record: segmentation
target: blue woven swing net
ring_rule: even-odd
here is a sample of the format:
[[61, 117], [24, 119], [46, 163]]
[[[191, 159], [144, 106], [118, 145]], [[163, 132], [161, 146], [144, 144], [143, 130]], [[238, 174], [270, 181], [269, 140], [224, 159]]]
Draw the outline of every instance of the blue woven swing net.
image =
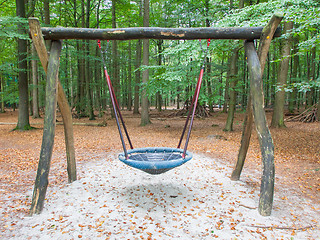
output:
[[183, 156], [183, 149], [175, 148], [159, 147], [154, 148], [140, 148], [128, 150], [128, 158], [127, 160], [124, 153], [119, 154], [119, 160], [128, 165], [132, 167], [136, 168], [153, 175], [160, 174], [168, 171], [173, 168], [177, 167], [183, 164], [192, 159], [192, 154], [187, 150], [185, 156]]

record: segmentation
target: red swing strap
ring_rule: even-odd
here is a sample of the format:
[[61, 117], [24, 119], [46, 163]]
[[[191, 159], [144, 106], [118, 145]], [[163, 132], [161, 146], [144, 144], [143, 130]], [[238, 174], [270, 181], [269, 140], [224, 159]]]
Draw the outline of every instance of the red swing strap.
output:
[[191, 119], [187, 135], [183, 153], [182, 157], [184, 158], [186, 155], [186, 153], [191, 133], [193, 123], [196, 109], [198, 101], [200, 91], [202, 82], [205, 65], [205, 63], [207, 56], [211, 40], [212, 39], [207, 39], [207, 49], [205, 50], [203, 49], [201, 44], [201, 40], [199, 39], [200, 48], [204, 54], [204, 57], [199, 76], [194, 95], [191, 104], [189, 108], [189, 112], [185, 123], [179, 143], [177, 148], [180, 148], [181, 146], [182, 141], [188, 125], [190, 117], [191, 115]]
[[[103, 62], [104, 68], [104, 72], [106, 79], [112, 104], [115, 115], [116, 120], [119, 133], [123, 149], [125, 154], [125, 158], [128, 159], [128, 155], [126, 147], [119, 120], [119, 117], [120, 117], [121, 122], [124, 130], [131, 149], [133, 149], [133, 146], [126, 128], [125, 123], [122, 116], [118, 102], [116, 98], [114, 90], [111, 82], [110, 77], [107, 71], [106, 64], [104, 57], [104, 53], [103, 53], [100, 40], [97, 40], [97, 43], [101, 53], [101, 57]], [[109, 45], [109, 41], [108, 39], [108, 43]]]

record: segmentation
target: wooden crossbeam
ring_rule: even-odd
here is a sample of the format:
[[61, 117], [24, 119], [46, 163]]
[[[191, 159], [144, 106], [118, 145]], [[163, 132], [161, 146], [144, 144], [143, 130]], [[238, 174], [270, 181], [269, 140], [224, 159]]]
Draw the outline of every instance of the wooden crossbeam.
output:
[[[50, 28], [44, 27], [41, 28], [43, 36], [45, 40], [74, 39], [81, 39], [94, 40], [98, 39], [103, 40], [121, 40], [144, 39], [169, 39], [174, 40], [183, 39], [187, 40], [198, 39], [245, 39], [249, 40], [260, 39], [264, 27], [241, 27], [219, 28], [214, 28], [210, 27], [204, 28], [169, 28], [147, 27], [124, 28], [108, 29], [77, 28], [68, 28], [62, 27]], [[281, 29], [276, 30], [274, 37], [279, 37], [281, 34]]]

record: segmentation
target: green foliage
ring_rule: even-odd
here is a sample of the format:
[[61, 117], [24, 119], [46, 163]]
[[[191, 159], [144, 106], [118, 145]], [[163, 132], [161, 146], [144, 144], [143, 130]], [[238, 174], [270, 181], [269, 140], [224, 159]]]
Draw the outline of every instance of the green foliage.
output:
[[319, 45], [320, 38], [320, 34], [318, 30], [320, 23], [320, 18], [315, 16], [320, 16], [320, 3], [313, 0], [304, 1], [298, 0], [269, 0], [269, 1], [239, 9], [233, 10], [232, 13], [227, 15], [223, 20], [218, 22], [218, 26], [227, 27], [265, 26], [274, 13], [280, 12], [285, 15], [284, 21], [293, 21], [296, 27], [294, 29], [290, 34], [297, 36], [303, 36], [307, 32], [316, 32], [312, 38], [299, 42], [299, 51], [302, 52], [308, 51], [309, 48]]
[[[299, 64], [301, 75], [283, 88], [288, 92], [298, 89], [301, 93], [319, 87], [319, 81], [310, 81], [306, 76], [308, 65], [306, 59], [310, 57], [310, 50], [316, 47], [316, 56], [319, 56], [320, 32], [320, 2], [313, 0], [304, 1], [298, 0], [259, 0], [259, 4], [251, 5], [254, 1], [245, 1], [244, 9], [237, 9], [237, 0], [232, 7], [230, 1], [204, 0], [150, 0], [150, 27], [205, 27], [209, 21], [209, 26], [218, 27], [265, 26], [275, 12], [282, 12], [285, 16], [284, 21], [294, 21], [294, 29], [290, 34], [298, 38], [298, 55], [300, 59]], [[149, 83], [141, 88], [146, 88], [151, 100], [154, 99], [156, 92], [160, 92], [163, 98], [173, 98], [179, 95], [183, 102], [192, 96], [204, 56], [197, 41], [164, 41], [162, 46], [163, 50], [159, 56], [157, 41], [150, 40], [150, 66], [145, 66], [135, 69], [135, 64], [137, 52], [136, 41], [131, 41], [132, 60], [132, 87], [128, 90], [128, 55], [129, 41], [118, 41], [118, 60], [120, 71], [122, 97], [124, 100], [130, 90], [134, 94], [134, 79], [135, 71], [148, 69], [150, 73]], [[96, 53], [96, 42], [83, 43], [82, 41], [66, 40], [61, 55], [60, 80], [71, 100], [71, 92], [75, 104], [77, 94], [83, 86], [79, 81], [79, 64], [83, 59], [89, 63], [86, 67], [91, 76], [89, 87], [95, 99], [99, 98], [108, 104], [105, 80], [103, 76], [96, 80], [96, 65], [101, 62], [100, 55]], [[1, 4], [0, 33], [0, 74], [5, 83], [3, 95], [7, 104], [17, 103], [18, 98], [17, 83], [16, 79], [17, 51], [16, 38], [29, 39], [27, 20], [15, 17], [15, 5], [13, 1], [6, 1]], [[86, 1], [50, 1], [50, 8], [51, 26], [80, 27], [89, 19], [89, 27], [112, 28], [111, 1], [103, 1], [91, 0], [89, 8], [89, 18], [82, 18], [82, 2], [86, 11]], [[200, 98], [200, 103], [221, 103], [226, 85], [227, 62], [234, 47], [242, 45], [242, 41], [226, 40], [215, 40], [211, 42], [208, 57], [210, 59], [211, 73], [205, 72]], [[116, 2], [116, 17], [117, 27], [137, 27], [142, 26], [142, 16], [140, 12], [142, 5], [142, 0], [121, 0]], [[270, 61], [270, 72], [276, 71], [280, 60], [280, 40], [273, 40]], [[246, 94], [248, 85], [245, 81], [246, 64], [239, 63], [239, 83], [237, 87], [240, 96]], [[43, 1], [35, 1], [34, 16], [39, 18], [43, 23]], [[112, 63], [114, 57], [111, 53], [112, 42], [109, 47], [107, 66], [111, 77], [113, 72]], [[265, 89], [276, 89], [272, 84], [276, 81], [269, 76]], [[19, 33], [17, 26], [23, 26], [25, 34]], [[85, 52], [85, 44], [89, 44], [90, 52]], [[158, 66], [158, 57], [162, 58], [162, 65]], [[41, 66], [39, 69], [40, 77], [44, 74]], [[40, 97], [44, 96], [43, 88], [40, 88]], [[27, 5], [27, 11], [32, 10], [32, 6]], [[239, 55], [244, 58], [243, 48]], [[81, 100], [86, 104], [86, 95]]]
[[16, 78], [14, 79], [9, 76], [4, 75], [3, 77], [4, 81], [4, 91], [0, 93], [3, 97], [4, 101], [8, 104], [12, 105], [13, 104], [17, 104], [18, 102], [19, 97], [18, 92], [18, 82]]
[[[28, 23], [27, 19], [25, 19], [18, 17], [1, 17], [0, 20], [0, 39], [3, 38], [14, 38], [25, 39], [29, 39], [29, 37], [26, 33], [28, 28]], [[25, 34], [22, 34], [18, 31], [18, 27], [20, 27], [23, 29], [24, 29]]]
[[[289, 84], [288, 84], [284, 86], [277, 86], [276, 91], [285, 90], [283, 91], [289, 92], [293, 92], [294, 88], [295, 89], [299, 92], [301, 92], [305, 93], [311, 91], [311, 89], [318, 88], [320, 87], [320, 77], [314, 81], [310, 81], [306, 80], [301, 82], [296, 82]], [[301, 80], [300, 78], [299, 80]]]

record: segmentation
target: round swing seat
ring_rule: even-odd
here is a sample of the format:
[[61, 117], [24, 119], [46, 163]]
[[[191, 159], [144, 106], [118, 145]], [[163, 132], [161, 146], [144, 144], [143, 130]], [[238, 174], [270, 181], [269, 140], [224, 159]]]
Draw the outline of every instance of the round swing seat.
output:
[[128, 158], [127, 160], [124, 153], [119, 154], [119, 160], [131, 167], [136, 168], [153, 175], [160, 174], [168, 171], [183, 164], [192, 159], [192, 154], [188, 151], [186, 151], [186, 154], [183, 158], [183, 149], [176, 148], [158, 147], [154, 148], [148, 147], [150, 148], [140, 148], [128, 150]]

